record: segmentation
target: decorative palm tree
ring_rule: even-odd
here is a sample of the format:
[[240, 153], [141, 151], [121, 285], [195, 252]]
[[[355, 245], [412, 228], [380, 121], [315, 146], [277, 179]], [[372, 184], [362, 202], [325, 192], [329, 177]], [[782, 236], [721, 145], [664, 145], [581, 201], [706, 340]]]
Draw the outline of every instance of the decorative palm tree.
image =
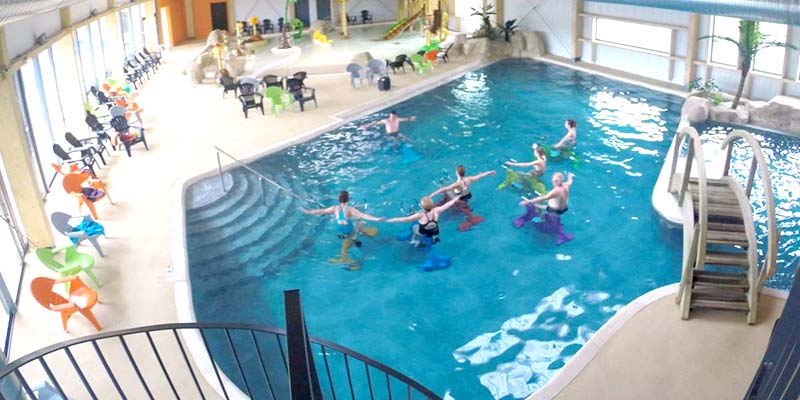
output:
[[298, 2], [295, 0], [287, 0], [285, 6], [284, 23], [282, 27], [281, 38], [279, 48], [282, 49], [287, 49], [291, 48], [288, 38], [288, 32], [290, 23], [288, 17], [289, 4]]
[[480, 27], [474, 34], [475, 37], [486, 37], [493, 41], [496, 37], [496, 32], [491, 21], [493, 15], [497, 13], [493, 10], [494, 4], [490, 3], [487, 3], [479, 9], [473, 7], [471, 8], [472, 14], [470, 15], [480, 17], [482, 22]]
[[797, 49], [795, 46], [782, 42], [768, 40], [768, 35], [764, 35], [759, 29], [759, 23], [756, 21], [740, 20], [739, 25], [739, 39], [737, 40], [729, 37], [714, 35], [703, 36], [697, 40], [709, 39], [718, 40], [722, 40], [730, 42], [737, 46], [738, 50], [738, 67], [741, 74], [735, 98], [732, 105], [732, 110], [738, 107], [746, 79], [752, 67], [756, 55], [761, 49], [772, 47], [785, 47]]

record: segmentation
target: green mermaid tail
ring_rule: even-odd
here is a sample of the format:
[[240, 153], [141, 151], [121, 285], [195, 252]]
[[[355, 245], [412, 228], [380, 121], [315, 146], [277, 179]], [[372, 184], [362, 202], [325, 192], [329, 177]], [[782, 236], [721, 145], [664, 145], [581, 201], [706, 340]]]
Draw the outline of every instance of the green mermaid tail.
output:
[[541, 147], [544, 149], [545, 153], [555, 161], [565, 159], [571, 161], [573, 165], [573, 168], [577, 170], [579, 165], [580, 160], [576, 152], [572, 149], [565, 149], [557, 150], [553, 149], [550, 145], [542, 145]]
[[522, 190], [528, 193], [534, 192], [540, 195], [546, 194], [547, 192], [546, 188], [543, 182], [538, 178], [525, 173], [521, 173], [507, 168], [506, 173], [506, 178], [497, 188], [497, 190], [501, 190], [515, 183], [517, 183]]

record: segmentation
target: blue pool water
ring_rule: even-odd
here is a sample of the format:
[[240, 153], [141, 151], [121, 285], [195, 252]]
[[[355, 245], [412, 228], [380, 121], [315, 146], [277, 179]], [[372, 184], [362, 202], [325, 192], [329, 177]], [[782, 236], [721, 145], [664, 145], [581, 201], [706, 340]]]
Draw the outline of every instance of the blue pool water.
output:
[[[348, 271], [326, 260], [337, 255], [342, 242], [336, 238], [333, 218], [307, 216], [297, 211], [302, 203], [240, 169], [230, 171], [233, 189], [216, 201], [187, 210], [187, 236], [194, 303], [199, 321], [236, 321], [283, 326], [283, 290], [300, 288], [310, 334], [334, 341], [368, 355], [455, 399], [523, 398], [547, 382], [616, 311], [641, 294], [680, 279], [681, 246], [679, 231], [665, 227], [650, 205], [652, 189], [678, 123], [681, 98], [554, 66], [517, 59], [497, 62], [393, 107], [402, 116], [417, 115], [417, 121], [402, 126], [422, 159], [405, 165], [402, 156], [386, 149], [386, 139], [379, 130], [357, 131], [358, 125], [386, 116], [388, 109], [250, 164], [253, 168], [300, 194], [332, 206], [339, 190], [349, 190], [354, 204], [377, 216], [400, 216], [443, 182], [452, 181], [455, 165], [464, 164], [470, 174], [495, 169], [498, 174], [473, 184], [472, 210], [486, 220], [466, 233], [456, 230], [464, 216], [452, 211], [443, 216], [440, 253], [454, 256], [450, 269], [422, 273], [423, 253], [394, 238], [408, 229], [407, 224], [377, 223], [379, 236], [365, 239], [358, 255], [364, 260], [361, 271]], [[565, 118], [578, 120], [578, 162], [550, 159], [546, 182], [555, 170], [576, 173], [569, 208], [562, 221], [575, 240], [557, 247], [553, 238], [530, 227], [516, 231], [510, 222], [524, 211], [517, 205], [521, 194], [512, 189], [495, 190], [505, 177], [500, 165], [507, 159], [530, 160], [530, 143], [554, 143], [561, 137]], [[796, 256], [798, 210], [790, 218], [795, 233], [782, 253], [783, 273], [788, 272], [787, 257]], [[189, 190], [197, 197], [214, 184], [211, 178]]]

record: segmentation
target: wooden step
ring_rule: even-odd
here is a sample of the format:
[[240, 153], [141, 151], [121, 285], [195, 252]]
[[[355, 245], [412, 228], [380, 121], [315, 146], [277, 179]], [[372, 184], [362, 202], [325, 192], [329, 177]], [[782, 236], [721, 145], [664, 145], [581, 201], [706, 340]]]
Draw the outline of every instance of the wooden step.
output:
[[693, 280], [696, 289], [701, 286], [734, 289], [738, 289], [745, 290], [749, 288], [749, 283], [746, 274], [701, 270], [695, 270], [693, 273]]
[[712, 222], [708, 222], [707, 227], [708, 231], [729, 232], [738, 232], [745, 233], [745, 228], [743, 222], [734, 223]]
[[[708, 200], [709, 204], [739, 205], [738, 199], [735, 194], [731, 190], [726, 192], [708, 192], [709, 197]], [[692, 187], [691, 190], [693, 200], [699, 201], [699, 193], [697, 187]]]
[[[708, 178], [706, 180], [708, 186], [728, 186], [728, 181], [724, 179]], [[689, 180], [690, 185], [693, 184], [697, 185], [698, 181], [698, 177], [690, 177]]]
[[707, 243], [712, 244], [740, 246], [746, 249], [749, 245], [746, 233], [745, 232], [729, 231], [718, 231], [709, 229], [707, 232]]
[[746, 311], [749, 310], [746, 295], [744, 291], [725, 290], [717, 290], [709, 289], [699, 290], [693, 289], [691, 303], [691, 308], [712, 308], [723, 309], [742, 310]]
[[746, 253], [728, 252], [708, 251], [706, 254], [706, 258], [705, 263], [708, 265], [714, 265], [731, 266], [747, 268], [749, 267], [749, 261]]

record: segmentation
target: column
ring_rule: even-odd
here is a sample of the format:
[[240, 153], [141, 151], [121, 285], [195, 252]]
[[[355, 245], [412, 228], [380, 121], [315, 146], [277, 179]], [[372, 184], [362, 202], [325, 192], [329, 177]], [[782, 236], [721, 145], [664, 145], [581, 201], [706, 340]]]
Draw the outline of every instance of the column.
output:
[[574, 61], [577, 62], [581, 60], [583, 43], [581, 40], [583, 36], [583, 23], [584, 17], [582, 16], [583, 10], [583, 0], [573, 0], [573, 30], [572, 34], [573, 46], [572, 52]]
[[[700, 15], [695, 13], [689, 15], [687, 35], [687, 47], [685, 61], [684, 86], [688, 86], [690, 82], [694, 80], [696, 72], [696, 67], [695, 63], [697, 54], [698, 38], [700, 23]], [[711, 68], [707, 68], [708, 71]]]

